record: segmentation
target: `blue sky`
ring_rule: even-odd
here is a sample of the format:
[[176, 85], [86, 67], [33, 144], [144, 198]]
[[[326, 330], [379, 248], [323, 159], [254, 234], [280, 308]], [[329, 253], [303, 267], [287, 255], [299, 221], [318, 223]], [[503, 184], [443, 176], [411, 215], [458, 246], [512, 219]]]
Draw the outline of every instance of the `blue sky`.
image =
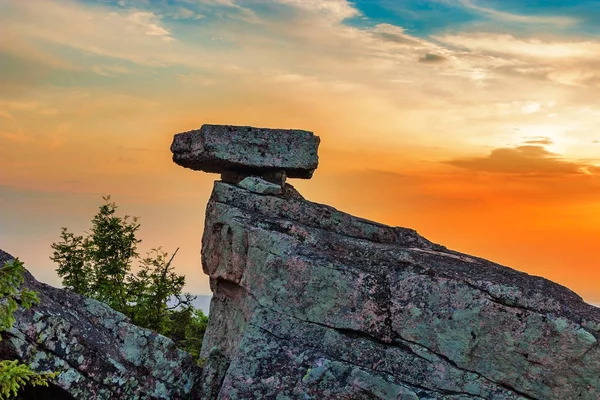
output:
[[[600, 2], [596, 0], [458, 0], [356, 0], [347, 2], [361, 14], [347, 18], [346, 23], [351, 25], [365, 26], [383, 23], [401, 26], [412, 34], [424, 37], [442, 32], [485, 27], [491, 30], [504, 30], [511, 31], [532, 29], [529, 25], [546, 20], [542, 25], [550, 26], [547, 32], [578, 35], [597, 35], [600, 31], [600, 26], [597, 22], [600, 17]], [[199, 17], [220, 18], [227, 17], [226, 9], [237, 3], [225, 1], [149, 0], [84, 0], [89, 4], [100, 4], [118, 9], [123, 9], [133, 6], [141, 9], [165, 13], [165, 20], [172, 20], [183, 26], [198, 20]], [[247, 0], [236, 2], [241, 6], [259, 13], [269, 13], [286, 12], [275, 1], [261, 0]], [[563, 25], [553, 22], [562, 19], [572, 19], [574, 23]]]
[[482, 26], [485, 22], [489, 29], [499, 30], [504, 29], [513, 33], [515, 28], [524, 25], [523, 20], [519, 21], [520, 17], [542, 18], [567, 17], [579, 20], [576, 24], [566, 27], [560, 27], [559, 32], [569, 32], [574, 34], [597, 33], [600, 28], [597, 23], [600, 10], [600, 2], [592, 0], [558, 1], [547, 0], [543, 1], [517, 0], [424, 0], [404, 1], [384, 0], [380, 1], [360, 0], [355, 2], [356, 6], [371, 20], [400, 25], [417, 35], [428, 35], [450, 30], [455, 31], [469, 28], [473, 25]]

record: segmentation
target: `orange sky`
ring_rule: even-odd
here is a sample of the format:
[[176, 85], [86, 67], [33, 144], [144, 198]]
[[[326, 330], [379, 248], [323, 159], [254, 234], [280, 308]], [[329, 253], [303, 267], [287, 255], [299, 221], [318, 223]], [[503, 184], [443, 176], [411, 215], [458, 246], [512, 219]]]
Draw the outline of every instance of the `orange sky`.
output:
[[[392, 225], [411, 227], [432, 241], [564, 284], [591, 302], [600, 303], [600, 256], [596, 242], [600, 236], [600, 72], [600, 37], [584, 31], [578, 17], [520, 14], [517, 9], [482, 8], [483, 2], [460, 0], [431, 1], [461, 8], [474, 19], [446, 25], [444, 29], [404, 28], [410, 20], [373, 18], [359, 3], [342, 0], [266, 0], [262, 1], [182, 0], [169, 6], [152, 1], [30, 1], [0, 0], [0, 38], [0, 86], [0, 248], [20, 257], [39, 279], [58, 286], [49, 244], [58, 239], [61, 225], [82, 234], [106, 194], [111, 194], [123, 212], [141, 217], [142, 251], [161, 245], [169, 253], [180, 247], [175, 264], [187, 277], [190, 292], [210, 293], [200, 266], [200, 242], [205, 207], [215, 176], [180, 168], [171, 162], [169, 147], [173, 134], [212, 123], [313, 130], [321, 138], [320, 165], [312, 180], [291, 182], [310, 200], [330, 204], [344, 211]], [[413, 10], [413, 21], [422, 15]]]

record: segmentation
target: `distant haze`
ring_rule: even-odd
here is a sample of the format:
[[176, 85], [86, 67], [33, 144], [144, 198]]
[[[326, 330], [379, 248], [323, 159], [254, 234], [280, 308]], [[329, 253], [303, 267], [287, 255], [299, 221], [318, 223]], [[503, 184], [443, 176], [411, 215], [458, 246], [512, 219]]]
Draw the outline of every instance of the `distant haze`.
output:
[[210, 302], [212, 297], [211, 295], [199, 295], [193, 303], [194, 307], [203, 311], [205, 315], [208, 315], [210, 306]]

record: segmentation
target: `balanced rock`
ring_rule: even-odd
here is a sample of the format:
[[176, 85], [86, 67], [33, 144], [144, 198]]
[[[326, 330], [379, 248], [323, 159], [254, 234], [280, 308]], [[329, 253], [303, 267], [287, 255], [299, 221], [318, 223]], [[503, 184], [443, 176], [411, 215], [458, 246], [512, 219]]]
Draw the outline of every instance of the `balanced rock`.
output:
[[195, 170], [216, 173], [224, 173], [231, 170], [253, 175], [284, 171], [287, 177], [309, 179], [318, 165], [318, 157], [317, 153], [320, 139], [311, 132], [302, 130], [273, 129], [244, 126], [216, 125], [203, 125], [200, 129], [176, 134], [171, 147], [174, 162], [181, 166]]
[[[124, 315], [111, 309], [105, 304], [62, 289], [55, 288], [37, 281], [30, 273], [26, 271], [24, 286], [38, 293], [41, 302], [29, 310], [20, 309], [15, 313], [16, 321], [11, 330], [2, 333], [0, 344], [0, 359], [18, 359], [28, 364], [35, 370], [61, 372], [51, 383], [50, 387], [27, 388], [20, 398], [37, 400], [50, 399], [106, 400], [179, 399], [199, 399], [197, 385], [201, 371], [192, 356], [178, 349], [173, 341], [150, 330], [133, 325]], [[13, 259], [10, 255], [0, 250], [0, 264]]]

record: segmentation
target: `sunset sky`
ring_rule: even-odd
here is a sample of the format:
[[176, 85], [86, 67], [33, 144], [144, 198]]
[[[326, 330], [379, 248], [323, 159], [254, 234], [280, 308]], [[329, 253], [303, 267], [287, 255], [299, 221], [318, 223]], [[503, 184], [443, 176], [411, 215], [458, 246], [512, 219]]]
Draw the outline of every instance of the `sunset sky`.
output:
[[187, 170], [172, 163], [169, 148], [173, 135], [208, 123], [311, 130], [321, 137], [320, 164], [312, 179], [291, 181], [306, 198], [388, 224], [413, 228], [432, 241], [567, 285], [590, 302], [600, 304], [600, 17], [600, 0], [210, 0], [116, 1], [0, 0], [0, 247], [23, 260], [40, 281], [60, 285], [49, 257], [62, 225], [81, 235], [102, 202], [101, 196], [110, 194], [122, 213], [140, 216], [143, 252], [160, 245], [169, 253], [180, 247], [175, 263], [179, 272], [187, 276], [188, 290], [197, 294], [211, 293], [200, 265], [200, 245], [205, 207], [216, 176]]

